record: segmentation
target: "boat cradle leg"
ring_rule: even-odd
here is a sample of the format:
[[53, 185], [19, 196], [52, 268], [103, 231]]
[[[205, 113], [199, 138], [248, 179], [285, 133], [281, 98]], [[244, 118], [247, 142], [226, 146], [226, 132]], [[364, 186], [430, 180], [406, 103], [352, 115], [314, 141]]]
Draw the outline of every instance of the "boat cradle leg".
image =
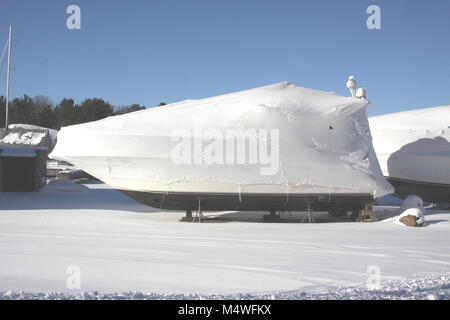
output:
[[198, 222], [206, 221], [205, 220], [204, 216], [202, 212], [201, 202], [202, 198], [198, 198], [198, 208], [195, 213], [195, 216], [192, 221], [194, 222], [197, 218]]
[[269, 215], [263, 215], [263, 221], [266, 222], [280, 222], [280, 214], [273, 210], [269, 212]]
[[187, 209], [185, 212], [186, 212], [185, 216], [184, 216], [178, 221], [185, 222], [191, 222], [193, 221], [193, 217], [192, 210]]

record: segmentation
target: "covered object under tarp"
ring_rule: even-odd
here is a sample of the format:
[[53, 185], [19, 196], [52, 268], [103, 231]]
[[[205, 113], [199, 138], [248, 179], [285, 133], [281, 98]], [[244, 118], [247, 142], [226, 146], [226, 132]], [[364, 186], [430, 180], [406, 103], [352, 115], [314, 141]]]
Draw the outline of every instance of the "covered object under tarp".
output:
[[132, 197], [151, 206], [168, 209], [194, 209], [200, 206], [205, 210], [275, 210], [328, 209], [336, 206], [345, 208], [350, 203], [355, 210], [360, 204], [393, 192], [392, 186], [384, 179], [373, 149], [366, 111], [369, 102], [364, 99], [345, 97], [333, 93], [301, 87], [284, 82], [263, 87], [197, 100], [189, 100], [78, 125], [63, 128], [59, 131], [57, 144], [50, 157], [67, 161]]

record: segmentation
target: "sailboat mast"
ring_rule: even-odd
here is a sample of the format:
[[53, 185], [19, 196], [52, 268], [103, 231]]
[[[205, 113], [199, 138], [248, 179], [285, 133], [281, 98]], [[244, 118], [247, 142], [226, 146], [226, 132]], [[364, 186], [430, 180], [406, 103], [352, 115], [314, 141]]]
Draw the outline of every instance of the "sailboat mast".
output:
[[8, 115], [9, 93], [9, 89], [10, 71], [10, 67], [11, 53], [11, 49], [12, 31], [12, 27], [11, 25], [9, 29], [8, 52], [8, 61], [7, 76], [6, 95], [6, 111], [5, 128], [9, 127], [8, 126]]

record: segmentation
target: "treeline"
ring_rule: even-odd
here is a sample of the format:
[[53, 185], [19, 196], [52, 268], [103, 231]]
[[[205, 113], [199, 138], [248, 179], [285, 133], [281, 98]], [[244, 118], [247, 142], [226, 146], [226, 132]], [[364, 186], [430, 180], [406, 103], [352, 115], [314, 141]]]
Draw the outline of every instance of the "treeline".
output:
[[[86, 99], [79, 104], [75, 104], [74, 100], [64, 98], [60, 103], [55, 105], [48, 97], [42, 96], [36, 96], [32, 98], [26, 95], [9, 102], [9, 124], [16, 123], [22, 123], [35, 125], [59, 130], [61, 127], [76, 124], [98, 120], [110, 116], [122, 114], [145, 109], [145, 107], [138, 104], [134, 104], [129, 106], [114, 106], [102, 99], [96, 98]], [[4, 96], [0, 96], [0, 127], [5, 127], [5, 116], [6, 100]], [[164, 102], [159, 105], [164, 105]]]

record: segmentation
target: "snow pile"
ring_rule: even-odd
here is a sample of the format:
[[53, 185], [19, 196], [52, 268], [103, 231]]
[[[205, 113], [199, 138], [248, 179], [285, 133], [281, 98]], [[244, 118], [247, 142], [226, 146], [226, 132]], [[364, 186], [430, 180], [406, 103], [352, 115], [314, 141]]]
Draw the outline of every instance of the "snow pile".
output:
[[425, 222], [425, 218], [422, 210], [418, 208], [409, 208], [402, 213], [395, 222], [397, 224], [406, 225], [400, 220], [405, 217], [411, 216], [415, 217], [416, 222], [415, 223], [420, 226], [424, 224]]
[[[109, 118], [89, 123], [62, 128], [58, 135], [58, 142], [50, 158], [67, 161], [116, 188], [140, 191], [173, 191], [180, 186], [182, 192], [188, 184], [193, 192], [201, 182], [209, 192], [219, 184], [228, 186], [227, 192], [258, 192], [267, 192], [269, 186], [272, 193], [368, 193], [379, 197], [393, 192], [392, 186], [384, 180], [372, 144], [366, 109], [369, 104], [367, 100], [340, 96], [334, 93], [305, 88], [284, 82], [254, 89], [198, 100], [189, 100]], [[237, 153], [242, 151], [245, 161], [239, 161]], [[244, 142], [242, 150], [237, 146], [242, 137]]]
[[[425, 222], [425, 217], [424, 212], [425, 210], [423, 206], [423, 200], [419, 197], [415, 195], [410, 195], [403, 201], [398, 212], [402, 213], [393, 219], [394, 223], [403, 226], [407, 223], [401, 222], [402, 218], [406, 218], [409, 216], [415, 217], [415, 225], [422, 226]], [[410, 221], [412, 225], [414, 221]]]
[[21, 144], [26, 145], [37, 146], [39, 145], [46, 134], [45, 133], [33, 132], [29, 131], [31, 132], [26, 132], [20, 135], [19, 133], [15, 132], [10, 133], [5, 136], [0, 142], [7, 144]]
[[446, 300], [450, 299], [450, 276], [444, 275], [442, 276], [431, 276], [421, 279], [388, 280], [381, 284], [379, 289], [374, 290], [370, 290], [364, 287], [339, 287], [333, 290], [311, 291], [302, 291], [272, 292], [261, 294], [256, 294], [240, 293], [232, 295], [214, 294], [210, 295], [198, 293], [196, 294], [183, 294], [169, 293], [163, 294], [138, 292], [108, 293], [99, 293], [98, 291], [77, 293], [49, 292], [42, 292], [38, 293], [18, 291], [12, 291], [0, 292], [0, 300], [117, 300]]
[[53, 146], [54, 145], [56, 144], [58, 131], [53, 129], [43, 127], [27, 124], [11, 124], [7, 127], [10, 129], [18, 128], [22, 128], [24, 131], [29, 130], [44, 130], [48, 131], [50, 137], [52, 141]]

